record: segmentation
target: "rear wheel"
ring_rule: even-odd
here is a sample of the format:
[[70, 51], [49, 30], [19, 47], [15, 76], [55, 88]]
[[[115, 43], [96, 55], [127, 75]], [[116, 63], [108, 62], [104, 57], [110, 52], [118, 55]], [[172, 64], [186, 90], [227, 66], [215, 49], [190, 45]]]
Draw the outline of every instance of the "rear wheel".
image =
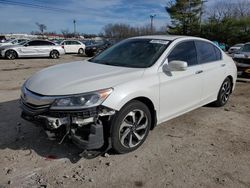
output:
[[50, 57], [53, 59], [58, 59], [59, 57], [59, 52], [57, 50], [53, 50], [52, 52], [51, 50]]
[[8, 50], [7, 52], [6, 50], [5, 56], [7, 59], [12, 60], [17, 58], [18, 56], [16, 52], [17, 51], [12, 50]]
[[82, 54], [80, 55], [84, 54], [84, 51], [81, 47], [78, 51], [78, 54]]
[[217, 99], [213, 104], [217, 107], [219, 107], [223, 106], [228, 102], [232, 89], [232, 84], [230, 79], [228, 78], [226, 78], [223, 83], [220, 89]]
[[148, 108], [144, 103], [137, 101], [132, 101], [129, 103], [120, 110], [115, 116], [112, 122], [111, 131], [112, 148], [118, 153], [127, 153], [135, 150], [140, 147], [143, 143], [145, 141], [150, 129], [151, 121], [151, 116], [150, 112]]

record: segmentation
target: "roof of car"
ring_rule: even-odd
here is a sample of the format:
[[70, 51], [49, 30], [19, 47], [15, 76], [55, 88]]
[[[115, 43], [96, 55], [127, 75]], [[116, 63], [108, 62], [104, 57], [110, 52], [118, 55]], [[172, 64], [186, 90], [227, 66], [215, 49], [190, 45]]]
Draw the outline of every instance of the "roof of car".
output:
[[[173, 35], [147, 35], [149, 36], [144, 36], [134, 37], [134, 38], [149, 39], [154, 39], [163, 40], [167, 40], [171, 41], [175, 40], [179, 38], [187, 38], [188, 36]], [[196, 37], [191, 37], [194, 38]]]

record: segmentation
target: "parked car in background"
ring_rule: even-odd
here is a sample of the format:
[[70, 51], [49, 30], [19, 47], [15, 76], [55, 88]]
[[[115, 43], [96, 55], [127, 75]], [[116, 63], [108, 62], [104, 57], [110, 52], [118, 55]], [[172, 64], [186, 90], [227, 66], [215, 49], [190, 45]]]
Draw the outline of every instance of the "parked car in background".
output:
[[26, 81], [22, 87], [21, 104], [23, 118], [34, 123], [41, 123], [49, 135], [55, 137], [61, 135], [61, 143], [65, 137], [70, 138], [75, 144], [84, 150], [93, 150], [109, 146], [119, 153], [126, 153], [135, 150], [143, 144], [149, 132], [158, 124], [176, 117], [212, 102], [217, 107], [223, 106], [227, 103], [236, 83], [237, 71], [234, 61], [220, 49], [210, 41], [201, 38], [180, 36], [145, 36], [127, 39], [105, 50], [93, 58], [80, 62], [63, 64], [48, 68], [35, 74]]
[[237, 65], [238, 73], [238, 77], [243, 78], [250, 79], [250, 42], [245, 44], [244, 44], [242, 48], [234, 54], [233, 58]]
[[229, 48], [228, 52], [229, 54], [233, 54], [240, 50], [244, 45], [245, 44], [239, 43], [241, 44], [237, 44]]
[[0, 52], [1, 56], [6, 58], [9, 59], [15, 59], [21, 57], [50, 57], [54, 59], [59, 58], [60, 55], [65, 54], [65, 52], [63, 48], [61, 46], [49, 41], [45, 40], [31, 40], [33, 41], [29, 41], [21, 45], [13, 45], [6, 47], [3, 46], [2, 49], [0, 46]]
[[104, 50], [111, 46], [112, 44], [111, 42], [107, 41], [103, 40], [105, 41], [95, 41], [91, 44], [87, 46], [86, 45], [85, 54], [89, 57], [91, 57]]
[[52, 42], [58, 44], [60, 44], [65, 40], [61, 39], [52, 39], [54, 40], [49, 40]]
[[12, 39], [8, 40], [2, 43], [0, 43], [0, 46], [6, 46], [13, 45], [17, 45], [24, 42], [28, 42], [30, 40], [26, 39]]
[[84, 54], [85, 50], [85, 44], [82, 43], [82, 42], [75, 40], [63, 40], [65, 41], [61, 42], [61, 44], [65, 51], [65, 53], [73, 53]]
[[95, 43], [94, 40], [81, 40], [82, 43], [85, 44], [86, 47], [94, 44]]
[[6, 41], [6, 40], [5, 36], [1, 35], [0, 36], [0, 43], [2, 43]]

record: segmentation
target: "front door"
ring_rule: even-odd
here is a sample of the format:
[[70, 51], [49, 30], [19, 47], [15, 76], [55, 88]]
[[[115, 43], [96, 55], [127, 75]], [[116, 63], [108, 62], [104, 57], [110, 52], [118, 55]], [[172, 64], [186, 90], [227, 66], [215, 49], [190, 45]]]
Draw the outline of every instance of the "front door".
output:
[[187, 70], [183, 71], [173, 71], [168, 74], [163, 72], [161, 68], [159, 69], [160, 87], [160, 112], [159, 121], [161, 122], [167, 120], [198, 106], [200, 102], [202, 94], [202, 84], [203, 80], [202, 73], [202, 66], [198, 64], [196, 50], [194, 41], [185, 41], [176, 45], [170, 53], [168, 57], [168, 63], [174, 60], [178, 60], [187, 62], [188, 66]]

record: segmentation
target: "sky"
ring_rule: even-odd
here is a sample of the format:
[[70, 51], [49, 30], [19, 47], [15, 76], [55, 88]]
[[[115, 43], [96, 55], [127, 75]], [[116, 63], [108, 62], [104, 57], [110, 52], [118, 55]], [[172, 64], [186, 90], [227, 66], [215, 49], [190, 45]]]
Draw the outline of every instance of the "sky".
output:
[[[154, 26], [158, 28], [166, 25], [171, 21], [165, 10], [165, 7], [169, 0], [0, 0], [0, 33], [29, 33], [32, 31], [39, 31], [35, 23], [37, 22], [47, 25], [47, 31], [61, 33], [61, 30], [68, 30], [72, 33], [74, 29], [73, 24], [73, 20], [76, 20], [76, 30], [80, 33], [96, 34], [100, 33], [105, 25], [111, 23], [125, 23], [134, 26], [143, 26], [150, 23], [150, 15], [156, 15], [154, 22]], [[209, 6], [217, 0], [208, 0], [208, 6]]]

